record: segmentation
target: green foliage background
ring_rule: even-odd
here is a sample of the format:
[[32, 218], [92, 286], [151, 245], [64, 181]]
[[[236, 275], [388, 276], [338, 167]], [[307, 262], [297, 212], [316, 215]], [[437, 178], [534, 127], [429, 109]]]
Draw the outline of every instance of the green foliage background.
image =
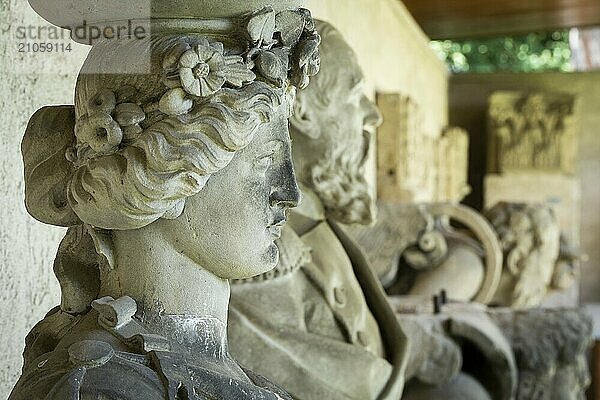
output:
[[567, 30], [545, 33], [531, 33], [526, 35], [477, 39], [457, 41], [448, 40], [438, 41], [433, 41], [429, 44], [447, 64], [452, 72], [516, 72], [555, 71], [571, 71], [571, 51], [569, 45], [569, 34]]

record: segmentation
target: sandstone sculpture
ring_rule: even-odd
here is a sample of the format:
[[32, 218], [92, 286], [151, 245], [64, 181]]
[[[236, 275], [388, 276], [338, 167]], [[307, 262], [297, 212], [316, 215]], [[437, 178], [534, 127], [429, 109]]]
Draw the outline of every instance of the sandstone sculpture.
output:
[[303, 195], [302, 205], [290, 214], [290, 221], [279, 242], [282, 258], [276, 269], [253, 279], [238, 281], [232, 288], [229, 331], [232, 354], [241, 362], [285, 388], [297, 399], [400, 399], [407, 359], [407, 339], [386, 299], [384, 291], [357, 248], [336, 223], [369, 223], [374, 215], [374, 203], [364, 176], [364, 164], [373, 132], [379, 122], [379, 115], [375, 107], [364, 95], [363, 76], [352, 51], [335, 29], [325, 22], [316, 24], [322, 37], [322, 69], [306, 90], [299, 92], [292, 119], [293, 159]]
[[[102, 398], [118, 399], [280, 399], [289, 397], [264, 378], [240, 366], [229, 354], [226, 335], [230, 279], [244, 279], [267, 271], [276, 265], [280, 254], [274, 241], [279, 237], [287, 209], [296, 206], [300, 196], [292, 166], [288, 121], [295, 85], [304, 88], [318, 69], [318, 36], [309, 12], [297, 1], [135, 1], [120, 3], [111, 1], [31, 0], [33, 8], [52, 23], [73, 28], [84, 20], [89, 24], [139, 18], [140, 7], [150, 4], [152, 34], [141, 39], [107, 39], [94, 44], [78, 78], [74, 106], [45, 107], [33, 115], [23, 141], [27, 207], [32, 216], [48, 224], [70, 227], [55, 260], [55, 271], [62, 288], [62, 301], [28, 334], [23, 374], [10, 396], [10, 400]], [[97, 72], [104, 67], [133, 66], [148, 61], [149, 69], [139, 74]]]
[[575, 158], [577, 147], [575, 101], [575, 96], [558, 93], [526, 93], [510, 91], [495, 92], [490, 98], [488, 114], [489, 160], [488, 173], [502, 173], [532, 170], [548, 172], [552, 171], [573, 174], [575, 169]]
[[494, 297], [493, 304], [516, 308], [522, 308], [540, 305], [543, 299], [550, 290], [567, 288], [574, 280], [575, 268], [570, 269], [569, 262], [565, 262], [566, 246], [563, 239], [563, 261], [559, 261], [561, 236], [557, 220], [550, 206], [542, 204], [509, 203], [502, 202], [484, 212], [486, 216], [490, 221], [496, 231], [503, 249], [504, 259], [501, 282]]

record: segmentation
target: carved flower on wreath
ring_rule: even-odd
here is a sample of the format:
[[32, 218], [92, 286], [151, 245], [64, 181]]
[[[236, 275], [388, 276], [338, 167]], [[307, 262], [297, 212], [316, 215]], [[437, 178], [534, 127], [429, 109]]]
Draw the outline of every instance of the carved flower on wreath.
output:
[[143, 131], [139, 124], [145, 120], [146, 116], [142, 108], [137, 104], [124, 101], [118, 104], [118, 97], [122, 97], [109, 90], [103, 90], [92, 98], [88, 104], [88, 113], [79, 118], [75, 126], [75, 135], [84, 148], [88, 146], [96, 153], [108, 154], [115, 151], [123, 140], [132, 140]]
[[202, 98], [210, 96], [217, 92], [226, 84], [239, 88], [245, 83], [252, 82], [256, 77], [246, 64], [241, 56], [225, 55], [223, 44], [219, 42], [210, 43], [205, 38], [201, 38], [193, 45], [186, 43], [179, 43], [166, 57], [163, 62], [163, 67], [165, 71], [165, 83], [170, 89], [163, 97], [159, 104], [159, 109], [167, 115], [178, 115], [187, 112], [192, 107], [194, 98]]

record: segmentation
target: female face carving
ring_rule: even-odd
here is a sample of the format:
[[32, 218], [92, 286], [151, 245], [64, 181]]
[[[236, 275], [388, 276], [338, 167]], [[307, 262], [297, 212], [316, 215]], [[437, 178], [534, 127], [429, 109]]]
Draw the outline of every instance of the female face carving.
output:
[[162, 230], [175, 249], [219, 277], [229, 279], [241, 279], [257, 275], [276, 267], [279, 254], [274, 241], [279, 237], [281, 228], [286, 219], [285, 215], [286, 209], [297, 206], [300, 196], [292, 163], [287, 116], [285, 105], [280, 107], [272, 121], [260, 125], [251, 143], [236, 154], [228, 166], [211, 177], [205, 187], [197, 194], [188, 198], [182, 215], [174, 220], [162, 220], [155, 222], [163, 225]]

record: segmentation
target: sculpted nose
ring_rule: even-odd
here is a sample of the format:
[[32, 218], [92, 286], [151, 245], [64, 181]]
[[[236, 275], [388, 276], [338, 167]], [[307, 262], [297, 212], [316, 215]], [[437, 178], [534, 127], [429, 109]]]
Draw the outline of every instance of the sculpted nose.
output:
[[363, 121], [364, 129], [370, 133], [374, 133], [375, 129], [381, 125], [382, 121], [382, 117], [380, 112], [376, 105], [368, 98], [364, 95], [361, 100], [361, 107], [363, 111], [364, 115]]
[[291, 159], [291, 157], [286, 157], [282, 167], [279, 172], [279, 176], [274, 180], [274, 184], [271, 191], [270, 202], [272, 207], [291, 208], [297, 207], [300, 201], [301, 195], [296, 179], [296, 177]]

